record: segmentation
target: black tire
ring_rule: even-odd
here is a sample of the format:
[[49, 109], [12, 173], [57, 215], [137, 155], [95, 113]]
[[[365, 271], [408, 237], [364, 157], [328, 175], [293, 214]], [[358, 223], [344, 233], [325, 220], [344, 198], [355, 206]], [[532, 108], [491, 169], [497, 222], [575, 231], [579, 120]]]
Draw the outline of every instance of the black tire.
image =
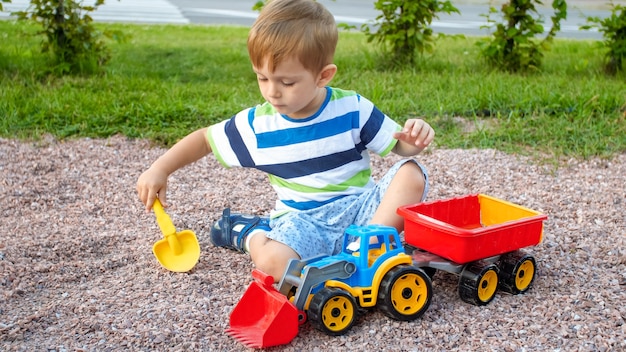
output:
[[421, 269], [428, 275], [432, 282], [432, 280], [433, 280], [436, 273], [437, 273], [437, 269], [430, 267], [423, 267], [419, 268]]
[[519, 251], [504, 254], [500, 261], [500, 277], [499, 288], [503, 291], [513, 294], [518, 294], [526, 292], [531, 286], [535, 278], [536, 268], [536, 262], [533, 256]]
[[386, 273], [380, 285], [377, 304], [379, 308], [384, 314], [393, 319], [404, 321], [411, 321], [416, 319], [423, 315], [430, 305], [432, 297], [432, 286], [430, 278], [423, 270], [409, 265], [399, 265]]
[[460, 298], [466, 302], [478, 306], [483, 306], [492, 301], [495, 296], [497, 290], [499, 278], [498, 271], [498, 267], [494, 264], [486, 264], [479, 261], [467, 264], [460, 275], [458, 291]]
[[342, 335], [349, 331], [354, 324], [357, 316], [357, 305], [354, 297], [344, 290], [338, 288], [324, 287], [314, 295], [311, 301], [307, 312], [308, 320], [315, 328], [329, 335], [336, 336]]

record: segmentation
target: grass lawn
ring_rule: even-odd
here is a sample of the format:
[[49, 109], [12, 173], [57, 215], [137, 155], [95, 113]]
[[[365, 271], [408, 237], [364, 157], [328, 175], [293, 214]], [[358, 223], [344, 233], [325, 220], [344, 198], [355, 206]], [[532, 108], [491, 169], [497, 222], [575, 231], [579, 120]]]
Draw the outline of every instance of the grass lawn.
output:
[[[411, 116], [424, 116], [437, 130], [436, 145], [450, 148], [495, 148], [508, 152], [541, 155], [551, 158], [609, 156], [626, 151], [626, 73], [608, 77], [602, 70], [603, 54], [598, 41], [558, 39], [546, 54], [541, 69], [527, 74], [511, 74], [492, 70], [480, 57], [475, 38], [446, 38], [437, 42], [434, 53], [421, 58], [415, 66], [392, 70], [385, 68], [379, 50], [360, 33], [342, 31], [336, 57], [339, 72], [331, 85], [355, 90], [372, 100], [384, 111], [399, 122]], [[105, 137], [120, 133], [132, 138], [148, 138], [159, 144], [170, 145], [191, 131], [229, 117], [244, 108], [262, 102], [247, 56], [245, 44], [248, 28], [224, 26], [97, 24], [122, 31], [130, 38], [125, 43], [107, 42], [113, 57], [99, 75], [60, 77], [46, 74], [47, 57], [39, 52], [41, 37], [32, 35], [38, 28], [23, 23], [0, 21], [1, 44], [0, 52], [0, 136], [7, 138], [35, 139], [46, 133], [62, 138]]]

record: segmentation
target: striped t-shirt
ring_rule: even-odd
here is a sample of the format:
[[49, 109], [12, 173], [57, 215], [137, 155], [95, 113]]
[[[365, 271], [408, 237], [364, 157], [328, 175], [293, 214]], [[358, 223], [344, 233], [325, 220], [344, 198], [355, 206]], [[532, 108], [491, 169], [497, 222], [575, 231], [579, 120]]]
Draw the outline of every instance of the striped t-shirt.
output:
[[268, 103], [244, 110], [229, 119], [209, 127], [207, 137], [217, 160], [226, 167], [249, 167], [258, 169], [267, 173], [271, 184], [278, 196], [273, 216], [292, 210], [303, 210], [315, 208], [347, 195], [359, 194], [373, 186], [368, 150], [383, 156], [390, 152], [397, 142], [392, 134], [400, 129], [399, 125], [375, 107], [372, 102], [354, 92], [327, 87], [327, 97], [316, 114], [306, 119], [293, 119], [279, 113]]

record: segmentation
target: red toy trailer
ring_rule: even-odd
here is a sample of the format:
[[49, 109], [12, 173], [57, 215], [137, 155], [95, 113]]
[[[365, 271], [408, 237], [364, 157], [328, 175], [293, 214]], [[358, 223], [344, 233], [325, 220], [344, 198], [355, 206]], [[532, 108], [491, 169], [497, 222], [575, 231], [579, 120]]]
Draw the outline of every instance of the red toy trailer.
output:
[[527, 208], [483, 194], [476, 194], [444, 200], [439, 200], [400, 207], [397, 211], [405, 220], [404, 234], [408, 252], [412, 255], [414, 264], [433, 274], [436, 270], [440, 270], [460, 275], [459, 286], [459, 295], [464, 301], [476, 305], [485, 305], [494, 298], [497, 288], [513, 294], [523, 293], [528, 290], [535, 277], [536, 265], [535, 259], [530, 255], [520, 251], [521, 248], [533, 246], [541, 242], [543, 233], [543, 222], [547, 216]]

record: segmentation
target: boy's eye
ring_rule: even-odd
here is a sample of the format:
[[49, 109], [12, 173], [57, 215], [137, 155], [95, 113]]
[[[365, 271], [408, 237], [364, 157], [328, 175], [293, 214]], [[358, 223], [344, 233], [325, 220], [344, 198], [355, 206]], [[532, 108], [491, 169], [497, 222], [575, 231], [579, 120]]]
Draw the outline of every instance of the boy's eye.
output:
[[292, 86], [296, 83], [290, 82], [283, 82], [281, 83], [285, 86]]

